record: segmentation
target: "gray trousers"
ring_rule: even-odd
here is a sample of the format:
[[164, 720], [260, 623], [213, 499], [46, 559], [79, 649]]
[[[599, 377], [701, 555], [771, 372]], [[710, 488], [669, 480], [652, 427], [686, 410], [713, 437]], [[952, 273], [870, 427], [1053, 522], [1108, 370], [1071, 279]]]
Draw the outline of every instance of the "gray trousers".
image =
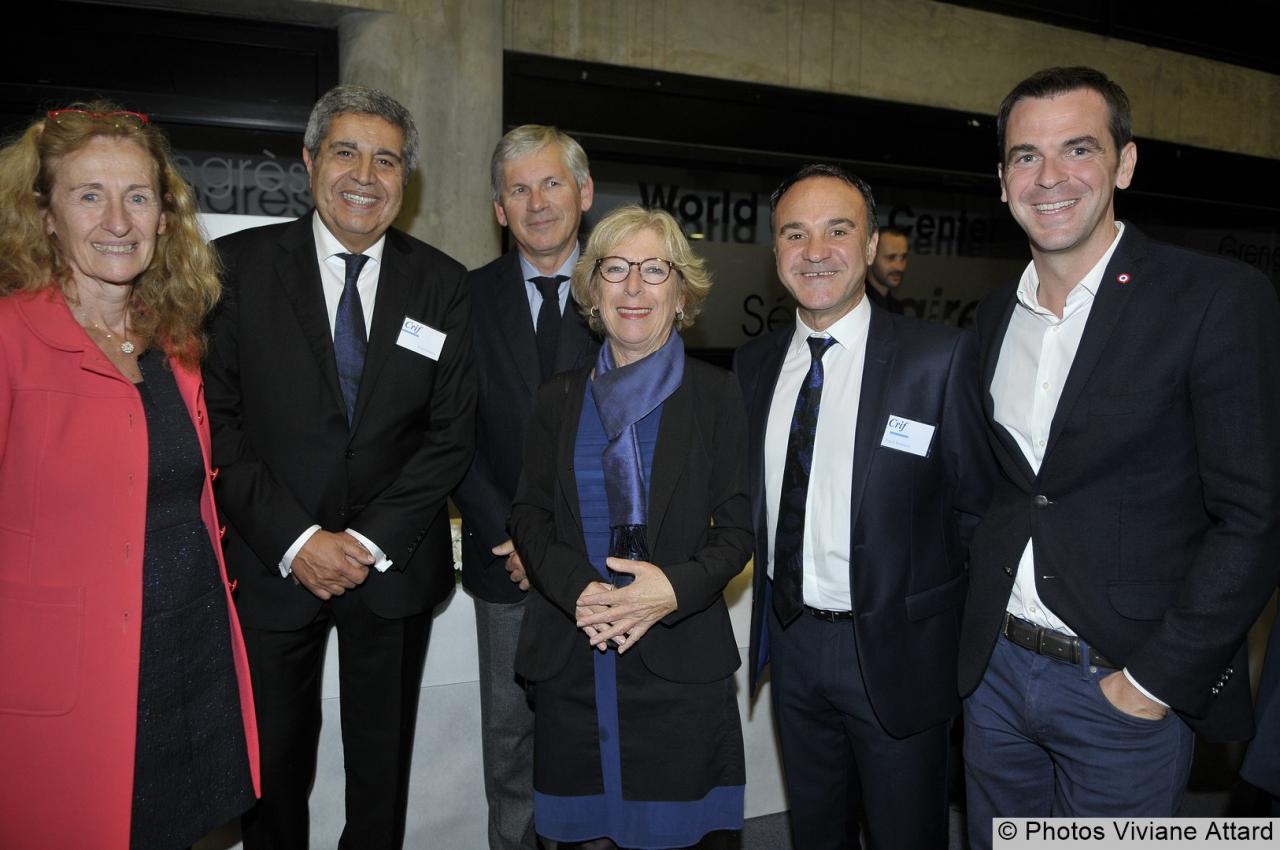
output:
[[532, 780], [533, 740], [533, 714], [529, 707], [523, 686], [517, 682], [513, 669], [516, 648], [525, 606], [523, 601], [509, 604], [488, 602], [474, 598], [478, 646], [482, 744], [485, 789], [488, 805], [489, 850], [535, 850], [537, 843], [533, 825]]

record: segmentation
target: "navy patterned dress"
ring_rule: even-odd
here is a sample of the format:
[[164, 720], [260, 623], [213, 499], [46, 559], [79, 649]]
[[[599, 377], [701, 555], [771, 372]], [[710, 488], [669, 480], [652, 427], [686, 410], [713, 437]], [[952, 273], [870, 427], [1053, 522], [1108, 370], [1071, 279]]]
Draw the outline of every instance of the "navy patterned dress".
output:
[[254, 800], [231, 644], [229, 612], [216, 558], [199, 507], [206, 474], [196, 432], [163, 353], [149, 349], [138, 361], [144, 380], [137, 385], [145, 411], [149, 449], [135, 773], [130, 846], [135, 850], [171, 850], [187, 846], [246, 810]]

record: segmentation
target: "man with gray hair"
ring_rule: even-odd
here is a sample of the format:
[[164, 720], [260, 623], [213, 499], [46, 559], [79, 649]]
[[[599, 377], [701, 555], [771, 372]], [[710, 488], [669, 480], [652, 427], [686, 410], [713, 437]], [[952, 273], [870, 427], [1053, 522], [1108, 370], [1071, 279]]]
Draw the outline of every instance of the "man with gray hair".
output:
[[582, 214], [592, 206], [593, 186], [585, 153], [575, 139], [552, 127], [525, 124], [506, 133], [494, 151], [491, 169], [494, 209], [498, 224], [508, 228], [515, 244], [508, 253], [468, 275], [471, 298], [479, 307], [474, 317], [475, 360], [480, 379], [476, 455], [468, 474], [454, 496], [463, 518], [463, 585], [475, 599], [480, 673], [483, 760], [489, 813], [489, 842], [492, 849], [535, 848], [532, 808], [532, 754], [533, 718], [522, 686], [516, 679], [513, 666], [528, 580], [507, 529], [507, 519], [522, 467], [525, 430], [535, 388], [554, 373], [592, 363], [597, 347], [569, 293], [569, 281], [579, 254], [578, 232]]
[[307, 848], [309, 827], [308, 794], [314, 777], [320, 728], [323, 654], [331, 625], [338, 631], [341, 724], [346, 782], [346, 822], [338, 847], [377, 850], [402, 846], [417, 699], [433, 609], [453, 588], [452, 550], [446, 498], [467, 469], [473, 449], [475, 393], [464, 268], [437, 250], [391, 227], [418, 156], [418, 134], [408, 110], [381, 91], [344, 84], [323, 95], [310, 114], [303, 153], [316, 210], [298, 221], [243, 231], [215, 242], [225, 266], [223, 301], [215, 315], [205, 377], [220, 507], [227, 523], [224, 543], [229, 575], [238, 583], [237, 603], [251, 669], [262, 770], [261, 802], [242, 819], [246, 850]]

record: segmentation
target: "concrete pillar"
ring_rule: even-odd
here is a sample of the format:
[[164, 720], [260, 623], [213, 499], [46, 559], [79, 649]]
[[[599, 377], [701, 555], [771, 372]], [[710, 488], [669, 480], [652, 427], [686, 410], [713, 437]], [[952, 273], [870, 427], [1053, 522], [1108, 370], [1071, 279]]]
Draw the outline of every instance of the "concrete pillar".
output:
[[492, 215], [488, 179], [488, 158], [501, 133], [503, 0], [453, 0], [447, 3], [397, 3], [404, 11], [353, 11], [343, 15], [339, 27], [340, 80], [383, 89], [409, 108], [417, 122], [422, 142], [422, 165], [410, 182], [397, 226], [449, 253], [471, 268], [493, 259], [499, 248], [499, 234]]

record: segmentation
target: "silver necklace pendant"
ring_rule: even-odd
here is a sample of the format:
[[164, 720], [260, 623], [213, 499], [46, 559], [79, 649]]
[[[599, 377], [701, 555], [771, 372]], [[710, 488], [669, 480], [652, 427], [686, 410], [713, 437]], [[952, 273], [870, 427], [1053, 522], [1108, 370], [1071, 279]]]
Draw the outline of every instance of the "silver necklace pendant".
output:
[[131, 341], [125, 340], [120, 346], [120, 351], [124, 354], [128, 355], [133, 353], [135, 349], [134, 345]]

